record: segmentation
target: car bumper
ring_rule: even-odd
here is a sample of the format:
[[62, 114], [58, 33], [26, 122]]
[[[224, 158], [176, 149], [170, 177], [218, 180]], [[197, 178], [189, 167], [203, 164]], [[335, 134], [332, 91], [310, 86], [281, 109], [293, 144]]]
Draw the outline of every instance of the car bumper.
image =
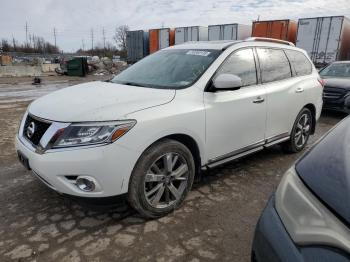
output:
[[345, 107], [345, 98], [343, 98], [336, 100], [332, 100], [324, 99], [323, 106], [323, 110], [337, 111], [340, 112], [350, 113], [350, 110]]
[[260, 218], [256, 227], [252, 250], [252, 262], [275, 262], [279, 261], [286, 262], [294, 262], [315, 261], [322, 262], [349, 261], [349, 257], [345, 252], [331, 247], [314, 245], [312, 246], [297, 246], [290, 237], [274, 207], [274, 197], [272, 197], [268, 203]]
[[[109, 145], [84, 148], [78, 148], [53, 151], [41, 154], [37, 153], [28, 144], [17, 136], [16, 139], [16, 150], [20, 152], [24, 157], [28, 159], [28, 164], [34, 175], [49, 187], [60, 193], [80, 197], [93, 197], [97, 198], [121, 195], [127, 193], [128, 189], [128, 182], [134, 166], [138, 158], [139, 154], [132, 150], [114, 143]], [[76, 176], [85, 176], [93, 178], [96, 183], [96, 189], [91, 192], [86, 192], [79, 189], [75, 183]]]

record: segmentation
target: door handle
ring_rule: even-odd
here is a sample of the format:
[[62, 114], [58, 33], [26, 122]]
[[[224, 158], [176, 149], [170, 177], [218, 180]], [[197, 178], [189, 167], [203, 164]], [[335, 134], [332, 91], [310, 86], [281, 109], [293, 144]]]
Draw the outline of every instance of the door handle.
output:
[[297, 88], [295, 92], [297, 93], [301, 93], [305, 90], [302, 88]]
[[253, 99], [253, 103], [261, 103], [265, 101], [265, 99], [259, 96], [254, 100]]

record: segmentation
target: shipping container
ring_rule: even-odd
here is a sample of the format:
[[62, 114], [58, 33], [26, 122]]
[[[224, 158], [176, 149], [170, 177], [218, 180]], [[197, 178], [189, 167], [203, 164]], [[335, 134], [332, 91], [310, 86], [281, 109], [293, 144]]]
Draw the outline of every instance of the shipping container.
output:
[[296, 39], [297, 24], [295, 21], [289, 20], [273, 20], [269, 21], [257, 21], [253, 22], [252, 31], [252, 37], [264, 37], [278, 39], [288, 41], [294, 43], [295, 43]]
[[179, 27], [175, 29], [175, 44], [180, 44], [189, 41], [208, 41], [208, 29], [207, 27], [199, 26], [193, 26], [189, 27]]
[[210, 41], [223, 40], [243, 40], [251, 36], [252, 27], [251, 26], [234, 23], [235, 24], [208, 25], [208, 40]]
[[350, 23], [349, 19], [343, 16], [335, 16], [331, 17], [320, 17], [299, 19], [296, 46], [307, 51], [308, 54], [317, 67], [323, 66], [338, 60], [346, 60], [350, 59]]
[[148, 32], [146, 32], [142, 30], [138, 30], [136, 31], [127, 31], [126, 39], [127, 51], [127, 62], [130, 63], [134, 63], [141, 59], [149, 54], [149, 41]]
[[0, 55], [0, 65], [4, 66], [9, 65], [13, 64], [12, 63], [12, 57], [8, 55]]
[[149, 52], [150, 54], [155, 52], [161, 49], [174, 45], [174, 30], [169, 28], [163, 28], [159, 29], [153, 29], [149, 30]]

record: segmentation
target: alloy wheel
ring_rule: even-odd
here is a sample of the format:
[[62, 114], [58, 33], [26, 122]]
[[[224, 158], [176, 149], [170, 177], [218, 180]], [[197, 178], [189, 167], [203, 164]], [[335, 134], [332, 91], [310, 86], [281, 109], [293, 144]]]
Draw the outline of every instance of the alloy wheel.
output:
[[179, 154], [174, 152], [169, 152], [159, 157], [152, 165], [151, 165], [146, 174], [144, 182], [144, 193], [148, 204], [155, 208], [166, 208], [174, 204], [181, 199], [187, 187], [189, 170], [185, 158]]
[[303, 147], [307, 141], [308, 138], [310, 134], [311, 126], [311, 120], [308, 114], [303, 114], [300, 118], [297, 124], [294, 139], [295, 141], [295, 145], [299, 148]]

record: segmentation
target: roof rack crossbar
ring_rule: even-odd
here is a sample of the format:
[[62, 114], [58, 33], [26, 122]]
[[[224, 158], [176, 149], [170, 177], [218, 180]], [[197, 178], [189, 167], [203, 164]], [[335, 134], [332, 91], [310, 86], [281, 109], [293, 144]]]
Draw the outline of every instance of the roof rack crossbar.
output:
[[257, 37], [250, 37], [244, 40], [247, 41], [260, 41], [276, 43], [292, 46], [296, 46], [291, 42], [278, 39], [271, 38]]

